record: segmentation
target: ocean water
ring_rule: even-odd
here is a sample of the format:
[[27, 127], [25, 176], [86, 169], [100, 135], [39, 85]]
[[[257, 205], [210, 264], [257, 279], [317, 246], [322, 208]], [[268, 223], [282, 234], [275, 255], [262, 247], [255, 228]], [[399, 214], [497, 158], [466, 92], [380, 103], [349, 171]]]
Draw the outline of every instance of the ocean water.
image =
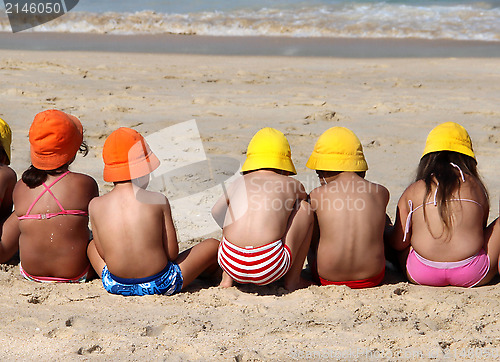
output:
[[[307, 1], [293, 0], [185, 0], [181, 1], [95, 0], [81, 0], [73, 10], [57, 19], [28, 30], [35, 32], [55, 32], [121, 34], [177, 34], [227, 36], [271, 36], [343, 38], [400, 38], [468, 40], [500, 42], [500, 1], [460, 1], [438, 0], [410, 1], [371, 1], [311, 0]], [[0, 8], [0, 31], [7, 32], [12, 31], [2, 2]]]

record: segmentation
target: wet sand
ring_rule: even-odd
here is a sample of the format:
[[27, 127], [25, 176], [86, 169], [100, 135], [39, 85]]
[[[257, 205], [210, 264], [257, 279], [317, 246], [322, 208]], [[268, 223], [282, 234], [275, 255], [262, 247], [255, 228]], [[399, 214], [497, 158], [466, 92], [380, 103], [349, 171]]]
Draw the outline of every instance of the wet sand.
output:
[[154, 35], [116, 35], [96, 34], [25, 32], [15, 34], [0, 32], [0, 49], [56, 51], [88, 51], [150, 53], [253, 56], [287, 56], [365, 58], [395, 57], [399, 58], [454, 57], [500, 57], [500, 47], [497, 42], [448, 40], [403, 39], [333, 38], [259, 37], [176, 35], [172, 34]]

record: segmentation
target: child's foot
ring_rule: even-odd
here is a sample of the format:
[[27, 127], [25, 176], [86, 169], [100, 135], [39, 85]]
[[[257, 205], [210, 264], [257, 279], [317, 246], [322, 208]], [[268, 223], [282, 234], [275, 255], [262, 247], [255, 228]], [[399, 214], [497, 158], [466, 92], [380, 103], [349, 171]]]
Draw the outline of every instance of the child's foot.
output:
[[233, 281], [231, 277], [225, 272], [223, 272], [222, 275], [222, 279], [220, 285], [219, 283], [219, 287], [224, 288], [229, 288], [233, 286]]
[[292, 282], [290, 281], [285, 281], [284, 286], [289, 292], [292, 292], [299, 289], [306, 288], [312, 285], [316, 284], [312, 281], [301, 278], [298, 279], [300, 280]]

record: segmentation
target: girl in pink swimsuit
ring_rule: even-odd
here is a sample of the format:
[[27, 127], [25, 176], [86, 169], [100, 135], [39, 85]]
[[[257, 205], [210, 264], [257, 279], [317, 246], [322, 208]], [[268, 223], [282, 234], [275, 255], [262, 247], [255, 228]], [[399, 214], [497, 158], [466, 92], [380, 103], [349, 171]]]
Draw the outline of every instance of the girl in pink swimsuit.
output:
[[23, 173], [22, 178], [15, 186], [13, 197], [15, 211], [5, 223], [0, 248], [0, 262], [6, 262], [19, 247], [21, 275], [30, 280], [41, 282], [81, 282], [86, 280], [90, 267], [86, 252], [90, 236], [88, 225], [88, 205], [91, 199], [99, 195], [97, 184], [92, 177], [82, 174], [70, 172], [68, 168], [75, 158], [76, 153], [80, 150], [86, 154], [88, 149], [83, 141], [83, 131], [81, 123], [77, 118], [57, 110], [49, 110], [36, 115], [29, 132], [30, 152], [32, 165]]
[[433, 286], [454, 286], [469, 287], [486, 284], [494, 277], [498, 269], [498, 257], [500, 250], [500, 232], [497, 219], [486, 228], [489, 211], [489, 201], [487, 192], [477, 172], [477, 165], [470, 138], [465, 128], [454, 122], [447, 122], [436, 127], [429, 134], [424, 152], [419, 164], [415, 182], [407, 188], [398, 202], [395, 225], [387, 230], [386, 237], [389, 246], [401, 252], [409, 280], [417, 284]]

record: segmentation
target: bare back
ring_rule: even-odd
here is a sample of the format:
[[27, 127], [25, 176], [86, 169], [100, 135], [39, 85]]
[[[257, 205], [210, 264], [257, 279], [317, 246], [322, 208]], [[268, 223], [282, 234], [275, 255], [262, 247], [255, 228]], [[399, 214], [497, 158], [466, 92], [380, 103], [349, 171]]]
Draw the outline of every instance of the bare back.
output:
[[342, 281], [357, 280], [372, 277], [380, 273], [385, 264], [383, 236], [389, 194], [386, 188], [380, 185], [369, 182], [352, 172], [342, 172], [332, 181], [327, 184], [317, 188], [311, 192], [311, 206], [316, 212], [320, 231], [317, 258], [318, 273], [322, 278], [333, 281]]
[[9, 217], [12, 212], [13, 202], [13, 190], [16, 184], [17, 178], [16, 173], [11, 168], [6, 165], [0, 164], [0, 225]]
[[[281, 239], [286, 232], [290, 216], [296, 207], [299, 200], [305, 200], [307, 195], [303, 186], [299, 181], [271, 170], [258, 170], [246, 174], [232, 184], [228, 191], [229, 202], [224, 222], [223, 231], [225, 237], [232, 243], [239, 246], [261, 246], [273, 241]], [[225, 203], [224, 196], [218, 203]], [[217, 209], [217, 204], [213, 209]]]
[[[23, 268], [30, 274], [38, 276], [51, 276], [65, 278], [71, 278], [81, 274], [88, 267], [89, 263], [86, 253], [87, 246], [89, 241], [88, 215], [60, 215], [50, 218], [42, 217], [48, 213], [57, 213], [61, 211], [56, 198], [66, 210], [77, 210], [87, 214], [90, 200], [98, 194], [98, 188], [94, 179], [89, 176], [77, 173], [69, 173], [50, 188], [54, 196], [47, 192], [33, 205], [35, 200], [46, 188], [42, 185], [31, 190], [22, 180], [17, 183], [13, 194], [16, 216], [21, 217], [26, 215], [29, 208], [33, 206], [30, 215], [42, 215], [40, 219], [26, 219], [18, 221], [20, 230], [19, 245], [20, 257]], [[46, 182], [47, 186], [55, 180], [57, 176], [48, 176]]]
[[489, 210], [489, 204], [485, 192], [473, 176], [465, 175], [465, 182], [460, 182], [460, 188], [455, 191], [449, 204], [452, 217], [452, 228], [448, 234], [440, 217], [438, 207], [433, 204], [433, 197], [437, 185], [432, 186], [431, 193], [427, 199], [425, 210], [427, 218], [427, 223], [424, 217], [423, 207], [419, 207], [423, 202], [426, 187], [424, 181], [418, 181], [411, 185], [402, 195], [398, 205], [400, 219], [404, 222], [410, 212], [408, 201], [412, 202], [414, 211], [411, 216], [411, 229], [406, 237], [417, 253], [430, 260], [447, 262], [463, 260], [474, 255], [483, 247], [484, 239], [484, 228], [487, 222]]
[[174, 260], [178, 254], [177, 240], [168, 200], [161, 194], [150, 192], [136, 187], [129, 182], [122, 184], [117, 184], [113, 190], [107, 194], [93, 200], [90, 206], [91, 221], [97, 250], [106, 263], [110, 272], [115, 275], [122, 278], [143, 278], [156, 274], [165, 268], [169, 260]]

